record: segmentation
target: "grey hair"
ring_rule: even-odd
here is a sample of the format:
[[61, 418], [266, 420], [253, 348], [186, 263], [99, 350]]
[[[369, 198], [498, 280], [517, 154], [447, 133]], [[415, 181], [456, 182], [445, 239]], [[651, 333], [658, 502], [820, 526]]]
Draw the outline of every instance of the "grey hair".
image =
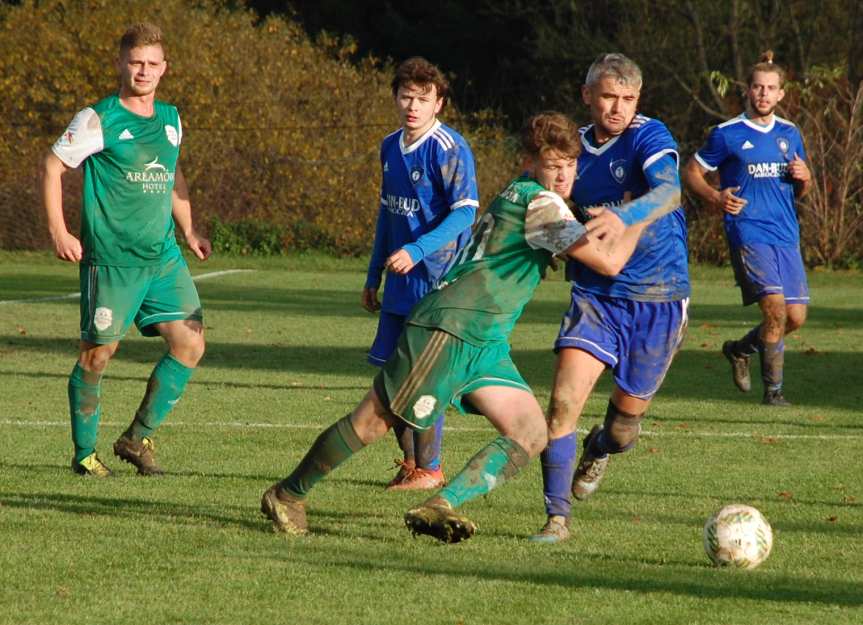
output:
[[602, 78], [609, 77], [615, 79], [618, 84], [629, 86], [640, 90], [642, 86], [642, 72], [636, 63], [621, 53], [601, 53], [594, 61], [587, 72], [586, 81], [586, 86], [595, 86]]

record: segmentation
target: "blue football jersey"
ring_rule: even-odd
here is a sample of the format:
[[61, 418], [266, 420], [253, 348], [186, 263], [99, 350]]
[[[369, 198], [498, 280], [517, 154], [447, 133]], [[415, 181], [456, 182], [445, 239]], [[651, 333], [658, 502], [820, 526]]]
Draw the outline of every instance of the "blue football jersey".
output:
[[719, 170], [721, 188], [741, 187], [735, 194], [748, 202], [738, 215], [724, 214], [724, 224], [729, 243], [733, 247], [751, 243], [761, 243], [782, 246], [797, 246], [799, 242], [799, 227], [796, 214], [794, 183], [787, 173], [787, 165], [796, 155], [806, 161], [806, 155], [801, 135], [793, 122], [775, 116], [769, 125], [758, 125], [743, 114], [715, 127], [711, 132], [705, 145], [695, 155], [696, 161], [709, 171]]
[[474, 158], [465, 138], [438, 120], [422, 137], [410, 145], [405, 147], [402, 128], [384, 138], [381, 148], [382, 182], [379, 219], [374, 250], [366, 286], [378, 287], [384, 263], [389, 255], [408, 244], [416, 242], [421, 236], [435, 230], [452, 211], [466, 207], [471, 211], [466, 227], [440, 248], [425, 255], [407, 275], [387, 274], [381, 308], [392, 314], [407, 315], [417, 301], [433, 288], [452, 265], [459, 251], [469, 240], [474, 213], [479, 205]]
[[[629, 127], [621, 134], [600, 145], [595, 144], [593, 125], [581, 128], [582, 153], [579, 157], [577, 177], [570, 197], [580, 211], [597, 206], [613, 207], [646, 194], [652, 188], [645, 171], [661, 159], [670, 158], [679, 163], [677, 145], [667, 128], [662, 122], [637, 114]], [[583, 289], [595, 294], [641, 301], [675, 301], [688, 297], [690, 292], [685, 217], [681, 206], [646, 227], [630, 260], [616, 277], [604, 276], [577, 262], [571, 261], [567, 263], [567, 277]]]

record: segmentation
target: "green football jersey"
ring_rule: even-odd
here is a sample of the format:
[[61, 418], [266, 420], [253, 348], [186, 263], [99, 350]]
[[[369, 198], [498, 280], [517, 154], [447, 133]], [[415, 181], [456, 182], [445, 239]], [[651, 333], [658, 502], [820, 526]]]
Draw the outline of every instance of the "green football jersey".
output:
[[127, 267], [154, 265], [179, 252], [175, 238], [172, 214], [172, 194], [182, 132], [179, 116], [174, 106], [156, 100], [152, 117], [144, 117], [131, 112], [122, 105], [117, 95], [112, 95], [79, 112], [63, 135], [53, 146], [54, 153], [68, 166], [74, 168], [84, 162], [81, 226], [81, 240], [84, 251], [83, 263]]
[[507, 340], [515, 324], [540, 282], [554, 254], [564, 251], [586, 234], [585, 228], [574, 217], [560, 196], [546, 190], [533, 179], [524, 176], [514, 180], [496, 198], [474, 228], [471, 240], [436, 290], [429, 293], [418, 303], [407, 320], [409, 324], [440, 329], [478, 346]]

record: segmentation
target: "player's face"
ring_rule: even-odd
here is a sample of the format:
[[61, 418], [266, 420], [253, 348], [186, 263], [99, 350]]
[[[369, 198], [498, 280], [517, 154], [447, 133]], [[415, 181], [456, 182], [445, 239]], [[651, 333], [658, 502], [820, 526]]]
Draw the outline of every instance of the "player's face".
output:
[[559, 153], [553, 150], [548, 150], [539, 157], [528, 159], [527, 168], [534, 179], [545, 188], [565, 198], [569, 197], [575, 179], [577, 168], [577, 160]]
[[441, 110], [443, 102], [442, 98], [437, 97], [436, 87], [432, 84], [426, 85], [419, 85], [408, 83], [399, 87], [395, 97], [395, 101], [402, 125], [405, 129], [413, 134], [420, 134], [432, 126], [437, 115]]
[[132, 48], [123, 52], [118, 60], [118, 68], [120, 76], [121, 90], [121, 95], [126, 97], [133, 96], [146, 96], [154, 93], [166, 68], [163, 49], [160, 45], [152, 45]]
[[757, 71], [753, 73], [752, 80], [747, 92], [751, 109], [754, 115], [758, 117], [768, 117], [773, 113], [777, 105], [784, 96], [784, 91], [781, 87], [780, 76], [775, 72], [765, 72]]
[[621, 84], [614, 77], [604, 77], [592, 86], [583, 85], [582, 92], [583, 101], [590, 109], [597, 140], [602, 141], [621, 134], [628, 127], [635, 115], [640, 94], [640, 90], [628, 85]]

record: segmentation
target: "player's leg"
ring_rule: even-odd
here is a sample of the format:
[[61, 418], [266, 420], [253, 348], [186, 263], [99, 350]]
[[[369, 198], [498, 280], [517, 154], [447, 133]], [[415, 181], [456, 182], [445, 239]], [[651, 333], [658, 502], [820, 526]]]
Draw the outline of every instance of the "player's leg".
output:
[[137, 269], [81, 265], [79, 269], [79, 284], [81, 292], [80, 311], [80, 354], [68, 380], [68, 392], [74, 453], [72, 468], [77, 474], [104, 477], [110, 475], [110, 471], [96, 454], [95, 450], [101, 413], [101, 384], [103, 374], [120, 341], [130, 326], [135, 313], [143, 297], [143, 293], [134, 284], [145, 270]]
[[736, 281], [740, 287], [744, 306], [757, 302], [762, 313], [762, 321], [739, 340], [725, 342], [721, 350], [732, 366], [732, 377], [735, 384], [741, 391], [750, 391], [749, 363], [751, 356], [757, 352], [761, 357], [761, 372], [765, 390], [764, 403], [777, 406], [788, 405], [781, 392], [786, 314], [785, 289], [787, 283], [793, 292], [800, 291], [800, 286], [792, 283], [802, 274], [802, 286], [805, 291], [805, 273], [802, 268], [802, 261], [790, 271], [781, 249], [770, 245], [753, 244], [741, 246], [731, 250], [731, 259]]
[[622, 453], [634, 447], [638, 439], [642, 419], [652, 398], [658, 391], [684, 338], [688, 321], [688, 298], [679, 301], [661, 302], [620, 301], [619, 306], [626, 309], [616, 318], [619, 326], [630, 330], [628, 334], [620, 333], [620, 359], [613, 369], [615, 387], [608, 405], [602, 427], [594, 427], [584, 441], [584, 450], [576, 468], [572, 486], [573, 495], [580, 500], [587, 499], [596, 491], [604, 475], [610, 454]]
[[470, 520], [453, 510], [465, 503], [488, 493], [514, 477], [532, 458], [537, 456], [548, 442], [546, 424], [541, 408], [529, 389], [506, 386], [485, 386], [469, 392], [466, 398], [475, 409], [485, 415], [498, 431], [499, 435], [476, 453], [462, 470], [443, 488], [422, 504], [406, 513], [405, 522], [411, 532], [431, 535], [444, 542], [457, 542], [471, 537], [477, 528]]
[[274, 531], [292, 534], [304, 534], [307, 530], [304, 500], [314, 486], [332, 471], [366, 446], [384, 436], [395, 420], [382, 401], [376, 390], [372, 388], [354, 411], [330, 426], [319, 435], [303, 458], [290, 475], [273, 485], [262, 495], [261, 512], [273, 522]]
[[541, 454], [543, 493], [547, 518], [546, 523], [538, 533], [530, 537], [532, 542], [554, 543], [569, 539], [569, 520], [571, 513], [571, 490], [576, 461], [578, 454], [576, 428], [586, 402], [599, 378], [606, 367], [606, 363], [598, 359], [590, 352], [576, 348], [561, 348], [558, 354], [548, 414], [548, 444]]
[[167, 260], [161, 267], [155, 268], [145, 284], [146, 293], [134, 321], [144, 336], [161, 336], [169, 349], [151, 371], [143, 398], [129, 426], [114, 444], [114, 454], [137, 468], [139, 475], [157, 475], [163, 472], [155, 460], [152, 436], [183, 395], [187, 385], [205, 350], [205, 343], [200, 300], [187, 265], [182, 256]]
[[548, 417], [549, 444], [541, 456], [543, 480], [543, 490], [547, 519], [542, 529], [529, 539], [534, 542], [549, 543], [559, 542], [569, 537], [569, 519], [571, 511], [571, 491], [578, 452], [576, 428], [585, 404], [604, 368], [617, 364], [620, 339], [613, 322], [617, 313], [613, 302], [574, 287], [571, 294], [571, 304], [562, 321], [555, 347], [558, 355]]
[[103, 374], [110, 359], [116, 351], [119, 345], [117, 341], [102, 345], [82, 341], [80, 345], [80, 355], [68, 379], [68, 393], [74, 454], [72, 461], [72, 468], [77, 474], [104, 477], [110, 476], [111, 472], [95, 453], [101, 412], [101, 383]]
[[[398, 340], [404, 326], [405, 316], [381, 311], [379, 315], [379, 320], [376, 335], [370, 348], [367, 357], [369, 363], [378, 367], [382, 367], [395, 351]], [[416, 467], [416, 461], [414, 443], [414, 433], [404, 422], [398, 421], [393, 425], [393, 432], [399, 447], [402, 452], [402, 458], [395, 461], [398, 470], [395, 476], [387, 485], [388, 489], [401, 485], [412, 475]]]

